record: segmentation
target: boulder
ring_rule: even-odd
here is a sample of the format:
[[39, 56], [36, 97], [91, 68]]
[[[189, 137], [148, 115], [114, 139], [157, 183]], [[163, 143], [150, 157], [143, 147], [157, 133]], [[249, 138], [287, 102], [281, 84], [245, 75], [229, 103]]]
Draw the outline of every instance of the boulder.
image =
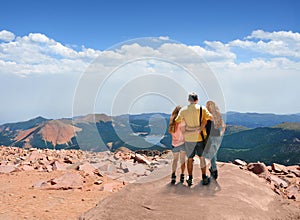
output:
[[100, 185], [104, 182], [101, 180], [97, 180], [93, 183], [96, 185]]
[[48, 155], [47, 158], [48, 161], [51, 162], [55, 159], [53, 156]]
[[53, 170], [52, 166], [51, 165], [47, 165], [45, 168], [47, 172], [52, 172]]
[[291, 172], [285, 176], [288, 178], [295, 178], [297, 176], [293, 173]]
[[83, 178], [80, 174], [73, 172], [69, 172], [57, 178], [47, 181], [51, 183], [50, 189], [81, 189], [83, 186]]
[[141, 163], [146, 163], [144, 164], [150, 165], [151, 162], [144, 156], [140, 154], [137, 153], [135, 154], [133, 159], [138, 162]]
[[287, 188], [289, 185], [289, 181], [281, 178], [277, 176], [273, 175], [270, 176], [271, 181], [271, 185], [272, 184], [277, 188]]
[[23, 171], [31, 171], [35, 169], [31, 166], [29, 165], [21, 165], [19, 168]]
[[79, 165], [79, 169], [80, 171], [84, 171], [86, 173], [90, 175], [94, 175], [94, 173], [96, 170], [96, 169], [92, 164], [88, 163], [83, 163], [85, 164]]
[[123, 169], [119, 168], [117, 168], [117, 173], [119, 173], [124, 174], [125, 172]]
[[267, 166], [268, 171], [271, 172], [272, 170], [272, 166]]
[[139, 154], [143, 154], [147, 156], [148, 157], [155, 157], [155, 156], [159, 157], [162, 153], [160, 151], [156, 150], [152, 150], [144, 149], [145, 150], [140, 150], [134, 151]]
[[45, 165], [49, 164], [48, 160], [44, 160], [43, 158], [39, 159], [38, 158], [38, 163], [41, 165]]
[[288, 166], [287, 168], [288, 172], [295, 174], [297, 177], [300, 177], [300, 167], [298, 166]]
[[171, 150], [167, 150], [163, 152], [160, 156], [160, 158], [167, 159], [173, 159], [173, 154]]
[[285, 191], [286, 194], [289, 199], [293, 199], [297, 201], [300, 201], [300, 189], [299, 189], [294, 185], [292, 185], [288, 187]]
[[120, 170], [121, 168], [124, 172], [125, 173], [136, 174], [137, 176], [141, 176], [145, 175], [146, 171], [146, 167], [147, 169], [148, 167], [142, 164], [134, 164], [130, 162], [126, 161], [123, 161], [120, 165]]
[[41, 172], [45, 171], [43, 170], [45, 169], [41, 166], [37, 166], [36, 168], [35, 166], [35, 169]]
[[[169, 164], [170, 164], [170, 160], [164, 159], [159, 159], [155, 160], [159, 163], [159, 166], [165, 166]], [[194, 160], [194, 164], [200, 164], [200, 161], [198, 157], [195, 157]]]
[[66, 166], [67, 168], [66, 164], [63, 163], [58, 161], [55, 161], [52, 166], [52, 169], [55, 170], [66, 170]]
[[132, 163], [131, 163], [127, 161], [124, 161], [120, 163], [120, 169], [121, 169], [125, 172], [123, 173], [128, 173], [129, 171], [128, 166], [132, 166]]
[[101, 191], [108, 192], [113, 192], [119, 190], [120, 187], [121, 189], [121, 187], [120, 183], [114, 182], [110, 183], [107, 183], [103, 184], [102, 189], [101, 187]]
[[118, 160], [120, 159], [124, 160], [128, 160], [131, 159], [132, 155], [134, 155], [132, 151], [125, 147], [121, 147], [117, 149], [114, 154], [114, 159]]
[[145, 166], [141, 164], [136, 164], [135, 167], [134, 165], [132, 170], [128, 170], [134, 174], [136, 174], [138, 176], [144, 176], [146, 174], [146, 170], [147, 171]]
[[129, 149], [125, 147], [120, 147], [114, 151], [117, 152], [115, 153], [119, 152], [127, 154], [127, 153], [131, 153], [132, 151]]
[[43, 160], [43, 159], [47, 160], [46, 156], [42, 153], [41, 154], [41, 150], [33, 150], [30, 155], [29, 154], [28, 160], [34, 162], [34, 161]]
[[40, 180], [40, 181], [35, 182], [33, 186], [31, 187], [38, 189], [46, 189], [50, 187], [51, 185], [45, 181]]
[[103, 176], [99, 170], [100, 169], [95, 169], [93, 172], [96, 176], [103, 177]]
[[285, 172], [283, 173], [288, 173], [287, 170], [287, 168], [283, 165], [275, 163], [273, 163], [272, 166], [272, 170], [278, 173]]
[[15, 165], [0, 165], [0, 175], [1, 173], [5, 174], [10, 173], [16, 171], [17, 171], [17, 169]]
[[64, 163], [71, 164], [75, 163], [74, 159], [69, 156], [65, 156], [67, 157], [64, 157]]
[[66, 169], [69, 170], [79, 170], [79, 166], [83, 164], [82, 162], [77, 162], [68, 166], [67, 167]]
[[264, 174], [268, 174], [269, 173], [267, 168], [265, 164], [263, 163], [257, 162], [259, 163], [249, 163], [247, 167], [248, 170], [253, 172], [254, 173], [258, 175]]
[[233, 162], [233, 164], [241, 166], [247, 166], [247, 163], [244, 161], [239, 159], [235, 159]]

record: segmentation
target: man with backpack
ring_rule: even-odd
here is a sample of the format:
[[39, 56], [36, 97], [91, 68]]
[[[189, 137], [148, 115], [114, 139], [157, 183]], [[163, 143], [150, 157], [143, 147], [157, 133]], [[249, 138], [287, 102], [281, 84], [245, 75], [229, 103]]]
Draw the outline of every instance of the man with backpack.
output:
[[204, 143], [206, 136], [205, 126], [208, 120], [212, 120], [212, 116], [208, 110], [204, 107], [198, 105], [198, 95], [195, 93], [190, 93], [188, 99], [190, 104], [182, 108], [181, 109], [175, 121], [179, 123], [179, 122], [183, 121], [185, 125], [183, 129], [184, 136], [185, 142], [185, 150], [188, 157], [187, 167], [189, 178], [188, 176], [187, 183], [190, 187], [193, 183], [193, 158], [195, 155], [199, 156], [202, 174], [202, 184], [205, 185], [209, 184], [210, 180], [206, 173], [206, 164], [205, 159], [203, 156], [203, 152], [205, 147], [205, 143]]

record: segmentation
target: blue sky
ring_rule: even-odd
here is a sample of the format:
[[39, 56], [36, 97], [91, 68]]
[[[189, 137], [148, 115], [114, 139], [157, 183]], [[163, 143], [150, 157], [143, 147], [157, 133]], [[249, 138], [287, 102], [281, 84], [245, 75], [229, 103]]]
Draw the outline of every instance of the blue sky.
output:
[[258, 29], [269, 31], [291, 30], [295, 32], [300, 32], [299, 0], [251, 0], [193, 1], [156, 0], [152, 1], [130, 0], [125, 1], [115, 0], [84, 1], [58, 0], [44, 1], [32, 0], [2, 1], [0, 27], [13, 32], [20, 37], [29, 33], [42, 33], [64, 44], [79, 45], [102, 50], [122, 41], [139, 37], [166, 36], [187, 44], [201, 44], [206, 40], [212, 41], [216, 40], [225, 42], [241, 38]]
[[[0, 115], [0, 124], [5, 122], [25, 120], [41, 115], [50, 118], [70, 117], [73, 113], [72, 109], [74, 94], [82, 73], [97, 56], [105, 56], [104, 62], [115, 62], [123, 51], [127, 55], [146, 52], [143, 47], [129, 47], [127, 51], [120, 49], [120, 53], [105, 53], [105, 50], [128, 40], [145, 37], [159, 37], [180, 42], [187, 48], [195, 51], [205, 59], [218, 80], [223, 91], [227, 110], [233, 111], [250, 112], [300, 113], [300, 105], [297, 98], [299, 92], [300, 41], [300, 4], [298, 0], [246, 1], [231, 0], [227, 1], [173, 1], [169, 0], [155, 1], [132, 0], [128, 1], [60, 1], [56, 0], [46, 1], [20, 1], [2, 1], [0, 17], [0, 85], [5, 92], [0, 95], [1, 106]], [[183, 50], [177, 51], [175, 47], [170, 48], [166, 46], [155, 51], [151, 55], [161, 53], [165, 47], [169, 49], [166, 53], [180, 54]], [[156, 65], [165, 71], [174, 70], [169, 66]], [[126, 81], [126, 72], [115, 79]], [[156, 109], [166, 112], [172, 110], [169, 103], [168, 108]], [[139, 107], [143, 103], [134, 103]], [[142, 108], [136, 112], [144, 111]]]

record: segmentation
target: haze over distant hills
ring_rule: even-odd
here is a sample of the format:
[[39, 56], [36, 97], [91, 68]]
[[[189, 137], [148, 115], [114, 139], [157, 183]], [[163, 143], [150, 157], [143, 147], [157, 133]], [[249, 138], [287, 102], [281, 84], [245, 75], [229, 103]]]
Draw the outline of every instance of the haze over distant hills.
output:
[[298, 114], [282, 115], [267, 113], [247, 113], [231, 112], [227, 112], [226, 117], [226, 122], [227, 124], [244, 126], [250, 128], [264, 127], [268, 127], [287, 122], [300, 122], [300, 113]]
[[[75, 117], [74, 119], [68, 118], [53, 120], [39, 117], [23, 122], [5, 124], [0, 126], [0, 145], [28, 148], [34, 147], [39, 148], [62, 149], [79, 149], [91, 151], [102, 151], [109, 150], [113, 151], [122, 146], [134, 150], [147, 149], [164, 151], [162, 150], [171, 149], [171, 138], [166, 129], [169, 122], [170, 115], [162, 113], [145, 113], [147, 114], [132, 115], [108, 116], [104, 114], [91, 114], [84, 116]], [[227, 112], [226, 117], [227, 128], [218, 155], [219, 160], [224, 161], [229, 161], [238, 158], [248, 161], [262, 161], [268, 164], [275, 162], [285, 164], [295, 164], [300, 163], [300, 114], [285, 115], [249, 113]]]

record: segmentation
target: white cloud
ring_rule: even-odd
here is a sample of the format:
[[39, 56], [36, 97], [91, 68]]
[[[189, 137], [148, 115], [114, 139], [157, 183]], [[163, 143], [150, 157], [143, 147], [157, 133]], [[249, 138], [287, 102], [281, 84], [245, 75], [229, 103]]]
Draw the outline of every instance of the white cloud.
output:
[[159, 39], [161, 40], [165, 40], [166, 41], [171, 39], [167, 36], [160, 36]]
[[8, 42], [0, 42], [0, 60], [2, 61], [0, 64], [0, 73], [21, 75], [22, 76], [30, 74], [43, 74], [82, 73], [90, 62], [98, 56], [100, 52], [93, 49], [87, 49], [82, 47], [80, 51], [76, 51], [70, 47], [64, 45], [54, 40], [47, 37], [46, 35], [38, 33], [31, 33], [26, 36], [18, 36], [10, 41]]
[[254, 30], [251, 35], [245, 38], [248, 39], [253, 39], [253, 38], [269, 40], [285, 40], [283, 41], [290, 40], [299, 42], [300, 40], [300, 35], [299, 33], [295, 33], [291, 31], [284, 31], [266, 32], [262, 30]]
[[139, 56], [144, 57], [158, 56], [159, 54], [159, 52], [152, 48], [148, 46], [142, 46], [137, 43], [132, 43], [134, 44], [124, 45], [119, 49], [116, 52], [128, 58], [133, 57]]
[[300, 59], [300, 33], [294, 33], [290, 31], [266, 32], [262, 30], [257, 30], [252, 32], [250, 36], [245, 37], [245, 40], [238, 39], [227, 44], [231, 47], [237, 47], [246, 49], [264, 54], [275, 56], [285, 56]]
[[206, 41], [204, 42], [206, 46], [207, 47], [194, 46], [190, 46], [190, 48], [194, 50], [196, 52], [207, 61], [210, 62], [220, 62], [231, 61], [233, 62], [236, 58], [236, 54], [232, 53], [229, 46], [220, 42], [215, 41], [213, 42]]
[[[75, 79], [88, 68], [91, 62], [95, 59], [99, 61], [99, 66], [103, 71], [120, 64], [126, 60], [147, 57], [155, 57], [181, 64], [193, 65], [199, 62], [199, 55], [205, 60], [216, 75], [223, 90], [228, 110], [290, 113], [299, 111], [300, 103], [295, 101], [300, 92], [298, 84], [300, 80], [300, 34], [289, 31], [267, 32], [260, 30], [253, 31], [249, 36], [229, 42], [213, 41], [206, 41], [201, 45], [187, 45], [173, 42], [167, 37], [154, 38], [152, 46], [133, 41], [114, 50], [103, 51], [82, 47], [78, 49], [65, 45], [40, 33], [31, 33], [25, 36], [16, 36], [10, 32], [3, 30], [0, 34], [0, 68], [0, 74], [4, 74], [9, 80], [11, 74], [13, 78], [24, 77], [28, 80], [32, 80], [32, 85], [39, 82], [40, 77], [53, 79], [52, 87], [56, 79], [61, 80], [61, 75], [65, 81], [69, 76], [73, 81], [72, 86], [63, 88], [71, 96], [76, 87]], [[127, 72], [119, 70], [118, 74], [113, 78], [118, 88], [122, 86], [124, 82], [128, 82], [135, 71], [146, 75], [150, 73], [157, 74], [163, 73], [170, 78], [176, 75], [178, 82], [184, 84], [187, 90], [194, 85], [189, 80], [174, 73], [179, 72], [176, 68], [171, 67], [172, 63], [162, 63], [158, 62], [150, 63], [137, 63], [127, 66]], [[60, 91], [47, 86], [44, 79], [45, 93], [50, 94], [54, 97], [61, 97]], [[33, 86], [32, 91], [28, 88], [28, 97], [33, 96], [36, 92]], [[15, 95], [14, 103], [18, 103], [18, 98], [22, 99], [21, 91], [19, 96]], [[111, 87], [111, 96], [117, 88]], [[4, 105], [7, 97], [2, 97]], [[66, 102], [62, 99], [61, 104]], [[68, 99], [66, 103], [71, 103]]]
[[78, 57], [78, 53], [72, 49], [62, 45], [63, 44], [57, 43], [53, 44], [55, 45], [50, 45], [49, 48], [49, 52], [55, 54], [60, 55], [65, 58], [76, 58], [77, 55]]
[[56, 42], [53, 40], [49, 39], [46, 35], [39, 33], [30, 33], [29, 35], [24, 37], [24, 39], [26, 39], [27, 41], [27, 39], [32, 41], [33, 42], [49, 44], [53, 44]]
[[[100, 51], [83, 47], [77, 51], [70, 47], [62, 44], [40, 33], [30, 33], [26, 36], [19, 36], [15, 37], [13, 33], [3, 30], [2, 37], [6, 36], [7, 42], [0, 42], [0, 59], [2, 60], [0, 70], [3, 73], [11, 73], [23, 75], [30, 74], [65, 73], [64, 71], [70, 71], [70, 73], [79, 73], [84, 71], [88, 64], [96, 58], [101, 59], [103, 64], [109, 66], [120, 64], [121, 60], [126, 60], [131, 57], [160, 57], [166, 59], [171, 58], [181, 63], [187, 63], [191, 64], [199, 61], [199, 55], [212, 66], [225, 66], [228, 68], [239, 66], [250, 66], [259, 65], [262, 69], [262, 65], [272, 65], [277, 66], [279, 61], [271, 58], [300, 59], [300, 34], [298, 33], [280, 31], [271, 33], [260, 30], [253, 31], [252, 34], [244, 38], [225, 43], [218, 41], [205, 41], [203, 47], [199, 45], [187, 45], [170, 42], [168, 37], [162, 36], [156, 39], [167, 41], [160, 43], [159, 47], [143, 46], [134, 42], [123, 46], [113, 51]], [[241, 62], [237, 62], [241, 54], [234, 50], [238, 48], [247, 52], [252, 51], [253, 55], [248, 60]], [[70, 63], [72, 63], [72, 66], [64, 66]], [[190, 53], [192, 48], [195, 54]], [[274, 57], [263, 57], [269, 55]]]
[[0, 30], [0, 40], [5, 41], [11, 41], [15, 39], [15, 35], [13, 33], [6, 30], [2, 30], [1, 32]]

